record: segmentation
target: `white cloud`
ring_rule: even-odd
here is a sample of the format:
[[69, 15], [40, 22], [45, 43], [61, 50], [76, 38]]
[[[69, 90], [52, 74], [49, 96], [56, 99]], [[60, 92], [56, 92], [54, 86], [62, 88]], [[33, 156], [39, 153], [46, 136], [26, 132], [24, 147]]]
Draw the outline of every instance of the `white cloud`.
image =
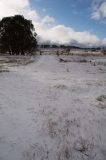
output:
[[55, 25], [55, 19], [54, 18], [49, 16], [45, 16], [44, 19], [43, 17], [41, 21], [42, 25], [46, 25], [48, 27], [53, 27], [51, 26]]
[[[7, 16], [11, 16], [17, 14], [22, 14], [27, 18], [32, 19], [35, 26], [35, 29], [38, 35], [40, 43], [47, 42], [58, 44], [69, 44], [75, 45], [94, 46], [98, 46], [104, 44], [106, 44], [106, 40], [100, 40], [96, 35], [92, 35], [91, 33], [86, 31], [82, 32], [76, 32], [73, 28], [64, 26], [65, 25], [56, 24], [56, 22], [54, 18], [49, 16], [41, 17], [37, 12], [37, 11], [31, 8], [30, 1], [28, 0], [11, 0], [3, 1], [5, 0], [0, 0], [0, 18]], [[102, 14], [105, 15], [105, 14], [106, 13]], [[102, 7], [103, 9], [103, 6]]]
[[49, 41], [53, 43], [60, 44], [67, 44], [67, 45], [71, 44], [76, 45], [87, 46], [91, 47], [89, 46], [99, 46], [101, 43], [100, 39], [95, 35], [93, 35], [88, 32], [77, 32], [70, 27], [67, 27], [63, 25], [59, 25], [52, 27], [53, 28], [43, 30], [42, 28], [38, 28], [41, 30], [37, 31], [41, 34], [39, 34], [42, 40], [42, 42]]
[[[106, 1], [102, 0], [103, 1], [100, 0], [95, 3], [93, 3], [92, 11], [91, 18], [97, 20], [101, 20], [105, 18], [106, 18]], [[95, 1], [94, 0], [94, 2], [95, 2]]]
[[105, 46], [106, 46], [106, 39], [105, 37], [102, 41], [102, 45]]
[[21, 14], [25, 16], [26, 18], [30, 18], [34, 20], [38, 20], [39, 16], [36, 11], [37, 10], [32, 10], [30, 6], [29, 0], [5, 0], [7, 1], [3, 0], [0, 0], [0, 18], [6, 17], [7, 16], [11, 16], [17, 14]]

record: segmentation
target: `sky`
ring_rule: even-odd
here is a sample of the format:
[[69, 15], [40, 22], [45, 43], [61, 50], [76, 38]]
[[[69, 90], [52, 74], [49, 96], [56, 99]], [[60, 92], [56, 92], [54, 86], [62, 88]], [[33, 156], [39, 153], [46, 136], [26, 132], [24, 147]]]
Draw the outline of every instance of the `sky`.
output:
[[0, 19], [7, 16], [12, 16], [18, 14], [24, 15], [25, 18], [32, 20], [33, 23], [38, 36], [37, 36], [39, 44], [46, 43], [61, 45], [60, 44], [68, 45], [72, 45], [89, 47], [96, 46], [96, 47], [101, 46], [106, 46], [106, 0], [0, 0]]

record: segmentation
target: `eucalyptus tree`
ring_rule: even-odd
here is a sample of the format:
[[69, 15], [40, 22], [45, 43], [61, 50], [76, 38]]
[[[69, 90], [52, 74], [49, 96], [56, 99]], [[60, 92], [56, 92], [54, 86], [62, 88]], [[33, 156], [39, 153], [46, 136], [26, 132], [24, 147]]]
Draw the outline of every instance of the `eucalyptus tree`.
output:
[[0, 22], [0, 47], [3, 52], [8, 52], [12, 55], [15, 54], [19, 55], [20, 54], [24, 55], [26, 53], [31, 53], [37, 46], [37, 42], [36, 37], [37, 35], [35, 31], [34, 25], [33, 25], [31, 20], [29, 20], [25, 19], [22, 15], [14, 15], [16, 16], [7, 17], [3, 18]]

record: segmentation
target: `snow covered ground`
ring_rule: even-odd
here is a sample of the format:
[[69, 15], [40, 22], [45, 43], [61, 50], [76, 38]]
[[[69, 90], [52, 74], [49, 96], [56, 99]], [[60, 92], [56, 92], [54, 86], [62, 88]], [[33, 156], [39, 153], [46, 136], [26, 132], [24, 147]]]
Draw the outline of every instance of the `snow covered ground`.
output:
[[[106, 160], [106, 66], [102, 63], [98, 65], [94, 65], [90, 62], [92, 59], [85, 63], [73, 62], [60, 62], [59, 57], [51, 55], [45, 55], [43, 56], [35, 57], [34, 62], [27, 65], [13, 66], [8, 66], [9, 72], [1, 72], [0, 75], [0, 160]], [[68, 57], [61, 57], [64, 58]]]

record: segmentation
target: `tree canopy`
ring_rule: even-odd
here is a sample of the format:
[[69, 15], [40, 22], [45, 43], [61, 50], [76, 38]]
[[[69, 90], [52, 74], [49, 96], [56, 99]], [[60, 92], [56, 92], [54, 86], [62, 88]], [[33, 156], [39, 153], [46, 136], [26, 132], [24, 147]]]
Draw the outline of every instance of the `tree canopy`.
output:
[[8, 52], [13, 55], [14, 54], [20, 54], [24, 55], [26, 53], [32, 52], [37, 46], [36, 35], [37, 37], [36, 31], [35, 33], [34, 24], [33, 26], [32, 21], [25, 19], [23, 16], [19, 15], [14, 15], [16, 16], [7, 17], [3, 18], [0, 22], [0, 47], [3, 52]]

